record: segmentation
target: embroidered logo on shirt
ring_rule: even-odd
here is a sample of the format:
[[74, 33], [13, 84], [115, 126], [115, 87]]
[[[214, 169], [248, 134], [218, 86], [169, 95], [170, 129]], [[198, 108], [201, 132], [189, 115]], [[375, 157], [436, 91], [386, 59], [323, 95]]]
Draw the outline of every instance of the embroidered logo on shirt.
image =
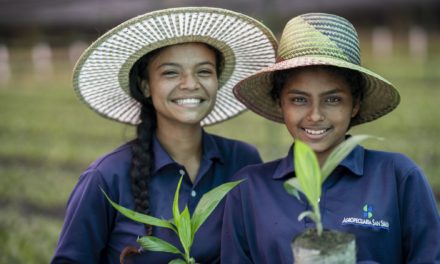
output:
[[356, 217], [344, 217], [341, 224], [344, 225], [353, 225], [358, 226], [369, 227], [375, 229], [382, 229], [389, 230], [389, 222], [381, 219], [380, 220], [373, 218], [373, 206], [369, 204], [365, 204], [362, 208], [362, 218]]
[[372, 210], [373, 212], [373, 207], [371, 205], [365, 204], [363, 208], [363, 217], [366, 218], [372, 218], [373, 215]]

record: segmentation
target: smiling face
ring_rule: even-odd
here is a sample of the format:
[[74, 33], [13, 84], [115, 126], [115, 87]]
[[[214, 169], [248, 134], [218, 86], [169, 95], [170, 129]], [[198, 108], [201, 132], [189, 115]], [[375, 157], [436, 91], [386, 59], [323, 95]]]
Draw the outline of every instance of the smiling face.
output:
[[158, 126], [182, 124], [187, 125], [199, 125], [201, 120], [209, 114], [214, 106], [218, 87], [218, 82], [216, 68], [216, 55], [214, 51], [206, 45], [199, 43], [188, 43], [170, 46], [163, 49], [150, 61], [147, 68], [149, 93], [156, 111]]
[[348, 83], [342, 76], [326, 69], [315, 67], [306, 67], [297, 70], [287, 78], [282, 88], [279, 99], [280, 106], [283, 114], [285, 124], [289, 132], [293, 138], [298, 139], [306, 143], [314, 150], [317, 155], [321, 165], [336, 146], [343, 141], [350, 124], [351, 118], [355, 116], [359, 109], [359, 103], [354, 103], [353, 97]]

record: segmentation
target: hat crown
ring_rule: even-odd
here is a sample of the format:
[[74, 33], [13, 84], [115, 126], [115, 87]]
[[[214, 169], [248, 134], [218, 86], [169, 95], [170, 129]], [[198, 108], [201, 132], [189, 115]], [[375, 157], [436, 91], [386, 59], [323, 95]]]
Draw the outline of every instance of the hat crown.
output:
[[360, 52], [358, 36], [356, 31], [352, 24], [344, 18], [334, 15], [322, 13], [310, 13], [295, 17], [287, 23], [282, 34], [279, 46], [277, 61], [282, 61], [300, 57], [328, 57], [341, 60], [358, 65], [360, 65]]

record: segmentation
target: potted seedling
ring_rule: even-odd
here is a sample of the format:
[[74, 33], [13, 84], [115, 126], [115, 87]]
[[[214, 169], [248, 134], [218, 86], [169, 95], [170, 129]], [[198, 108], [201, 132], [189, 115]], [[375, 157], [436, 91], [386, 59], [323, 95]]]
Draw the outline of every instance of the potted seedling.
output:
[[181, 256], [169, 262], [169, 264], [192, 264], [197, 263], [195, 259], [190, 256], [191, 248], [195, 234], [200, 227], [213, 211], [228, 192], [242, 181], [237, 181], [225, 183], [209, 191], [202, 196], [191, 217], [187, 205], [181, 212], [178, 204], [180, 187], [183, 177], [181, 177], [178, 183], [174, 197], [172, 208], [173, 219], [169, 220], [161, 219], [140, 213], [134, 211], [121, 206], [111, 200], [107, 194], [102, 190], [104, 194], [114, 208], [122, 214], [132, 220], [145, 224], [170, 229], [174, 231], [180, 240], [184, 252], [182, 252], [175, 246], [161, 239], [151, 236], [144, 236], [137, 239], [137, 242], [143, 250], [157, 251], [171, 253]]
[[296, 177], [290, 178], [284, 183], [284, 187], [288, 193], [300, 199], [299, 192], [303, 193], [311, 207], [311, 211], [302, 212], [298, 217], [299, 222], [306, 216], [316, 223], [316, 228], [306, 230], [292, 241], [292, 247], [295, 263], [300, 264], [312, 263], [317, 264], [324, 263], [331, 264], [335, 263], [342, 264], [351, 264], [356, 262], [355, 241], [354, 235], [334, 230], [324, 230], [321, 219], [321, 214], [319, 204], [321, 193], [323, 183], [340, 162], [362, 141], [372, 137], [367, 135], [357, 135], [349, 138], [335, 148], [329, 156], [321, 168], [320, 167], [315, 152], [307, 145], [299, 140], [295, 140], [294, 149], [294, 161]]

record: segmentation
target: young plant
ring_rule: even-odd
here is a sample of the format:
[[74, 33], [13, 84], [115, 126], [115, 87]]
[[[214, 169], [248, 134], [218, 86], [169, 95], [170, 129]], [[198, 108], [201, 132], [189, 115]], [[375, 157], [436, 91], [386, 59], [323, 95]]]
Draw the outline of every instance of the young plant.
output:
[[300, 200], [299, 192], [303, 193], [307, 199], [310, 205], [312, 210], [303, 212], [297, 217], [300, 222], [304, 217], [308, 217], [316, 223], [317, 234], [321, 236], [323, 229], [320, 210], [319, 207], [319, 202], [323, 183], [331, 173], [348, 154], [361, 142], [369, 138], [373, 138], [373, 136], [365, 135], [357, 135], [349, 138], [337, 146], [330, 154], [321, 168], [320, 167], [315, 152], [307, 145], [299, 140], [295, 140], [294, 149], [294, 164], [296, 176], [287, 180], [284, 184], [284, 187], [288, 193]]
[[111, 200], [107, 194], [101, 189], [104, 194], [113, 207], [122, 214], [130, 219], [144, 224], [166, 228], [173, 230], [178, 236], [184, 251], [183, 253], [173, 245], [161, 239], [151, 236], [144, 236], [137, 239], [137, 243], [145, 250], [165, 252], [176, 254], [180, 254], [182, 258], [173, 259], [169, 264], [177, 264], [181, 263], [194, 264], [195, 260], [190, 256], [190, 252], [194, 237], [196, 232], [209, 216], [228, 192], [242, 181], [237, 181], [225, 183], [209, 191], [202, 196], [191, 217], [187, 205], [181, 213], [178, 206], [179, 197], [179, 191], [183, 177], [181, 177], [177, 186], [172, 207], [173, 219], [169, 220], [161, 219], [140, 213], [134, 211], [121, 206]]

